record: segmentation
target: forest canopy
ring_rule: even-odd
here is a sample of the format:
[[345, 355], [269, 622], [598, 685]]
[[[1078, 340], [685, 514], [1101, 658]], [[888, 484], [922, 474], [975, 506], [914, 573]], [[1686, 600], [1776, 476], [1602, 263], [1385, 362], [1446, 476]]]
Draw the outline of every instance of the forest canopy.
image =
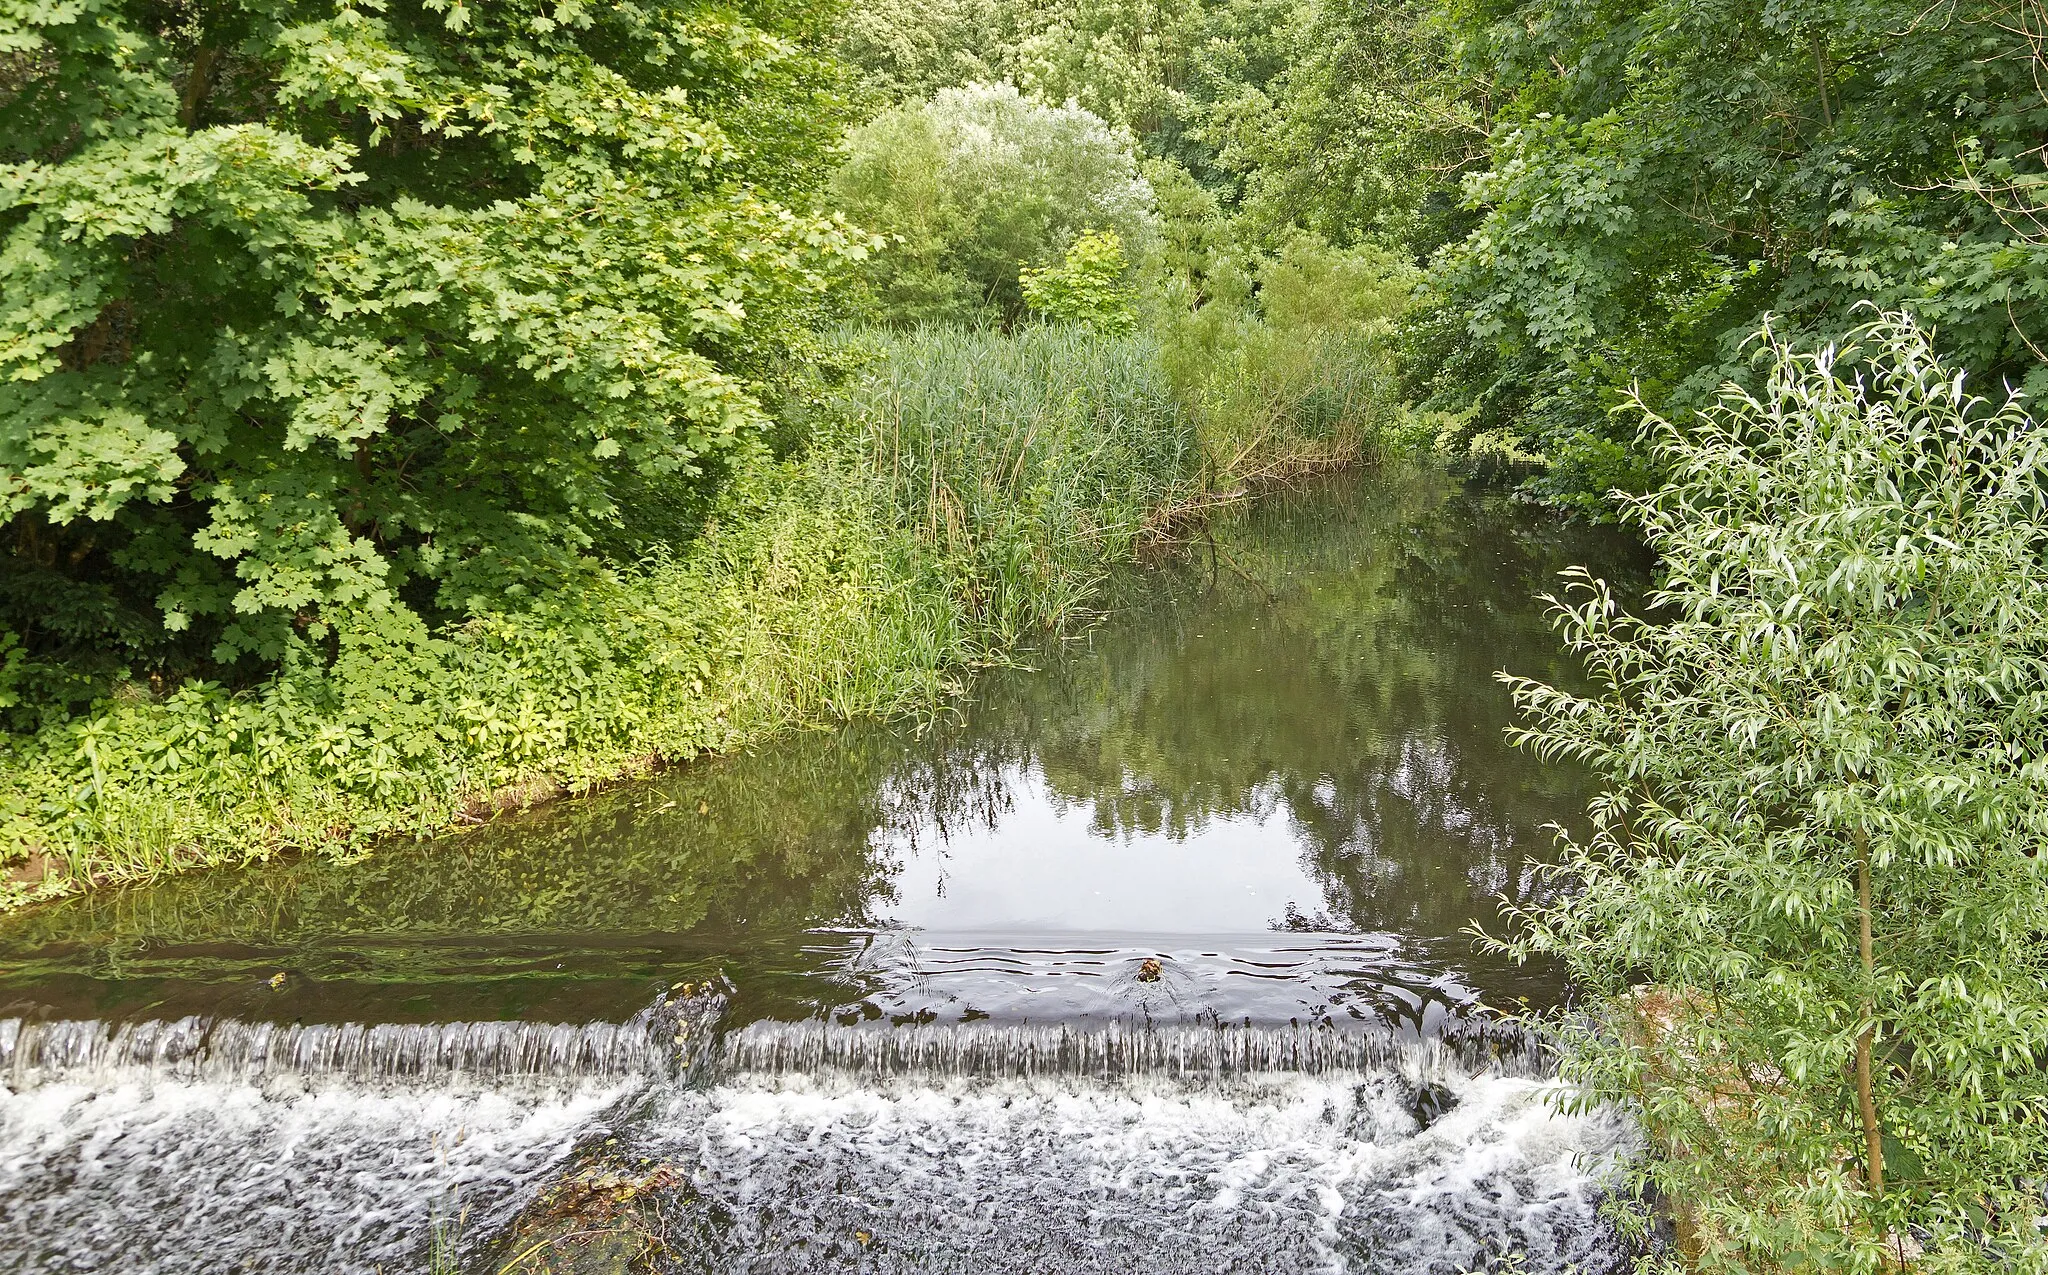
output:
[[965, 82], [1007, 80], [1047, 103], [1070, 101], [1132, 131], [1150, 160], [1182, 172], [1213, 198], [1235, 244], [1268, 251], [1306, 230], [1343, 249], [1376, 244], [1431, 266], [1424, 304], [1406, 323], [1408, 389], [1424, 406], [1455, 416], [1461, 439], [1492, 438], [1547, 462], [1534, 490], [1597, 511], [1610, 487], [1647, 491], [1657, 473], [1624, 406], [1631, 387], [1680, 420], [1708, 405], [1724, 380], [1752, 380], [1743, 345], [1770, 314], [1781, 337], [1826, 342], [1868, 320], [1859, 303], [1910, 310], [1961, 367], [2039, 393], [2047, 335], [2042, 137], [2048, 134], [2039, 55], [2048, 17], [2034, 0], [1922, 5], [1900, 0], [1834, 0], [1799, 6], [1659, 0], [1232, 0], [1132, 3], [1103, 0], [922, 0], [862, 7], [834, 38], [873, 98], [896, 104]]
[[1859, 305], [1908, 310], [1934, 331], [1942, 354], [1993, 384], [2048, 389], [2040, 349], [2048, 337], [2048, 260], [2025, 192], [2038, 189], [2048, 117], [2036, 58], [2041, 6], [1990, 0], [1937, 5], [1881, 0], [1789, 6], [1668, 0], [1592, 3], [1527, 2], [1457, 6], [1458, 65], [1485, 75], [1493, 102], [1486, 164], [1465, 176], [1461, 196], [1478, 223], [1438, 258], [1436, 341], [1417, 370], [1445, 405], [1473, 409], [1478, 428], [1512, 426], [1552, 457], [1549, 494], [1593, 498], [1614, 485], [1642, 491], [1653, 478], [1622, 402], [1634, 383], [1653, 407], [1682, 421], [1708, 404], [1726, 379], [1754, 383], [1743, 344], [1769, 313], [1781, 338], [1817, 342], [1838, 338], [1870, 317]]

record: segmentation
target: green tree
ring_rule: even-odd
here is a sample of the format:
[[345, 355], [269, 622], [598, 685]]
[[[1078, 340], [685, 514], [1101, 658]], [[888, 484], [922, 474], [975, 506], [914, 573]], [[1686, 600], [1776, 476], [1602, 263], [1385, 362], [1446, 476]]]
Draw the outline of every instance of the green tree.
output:
[[679, 0], [345, 3], [291, 0], [164, 4], [135, 0], [27, 1], [0, 13], [0, 508], [8, 554], [0, 573], [0, 621], [37, 657], [110, 658], [176, 674], [213, 661], [270, 660], [344, 616], [408, 608], [433, 617], [520, 603], [570, 578], [633, 491], [688, 482], [765, 424], [757, 382], [823, 285], [827, 265], [859, 245], [839, 224], [802, 211], [823, 173], [836, 110], [804, 7], [767, 2], [732, 8]]
[[1134, 295], [1126, 280], [1130, 270], [1120, 237], [1112, 231], [1086, 231], [1069, 247], [1064, 259], [1056, 266], [1020, 270], [1019, 283], [1025, 306], [1050, 319], [1080, 323], [1119, 333], [1130, 331], [1135, 322]]
[[1511, 678], [1529, 720], [1520, 738], [1547, 757], [1584, 759], [1605, 778], [1588, 841], [1564, 843], [1564, 895], [1522, 913], [1517, 951], [1557, 953], [1608, 1013], [1599, 1030], [1578, 1034], [1572, 1064], [1598, 1097], [1630, 1100], [1660, 1147], [1642, 1172], [1688, 1215], [1702, 1269], [2048, 1269], [2038, 1218], [2048, 1166], [2048, 765], [2040, 751], [2048, 732], [2048, 448], [2014, 395], [1995, 405], [1970, 396], [1922, 329], [1896, 314], [1860, 331], [1856, 346], [1807, 355], [1768, 335], [1762, 391], [1728, 390], [1690, 427], [1650, 417], [1651, 438], [1672, 485], [1632, 504], [1666, 573], [1648, 621], [1621, 614], [1605, 587], [1581, 575], [1557, 618], [1601, 688], [1588, 698]]
[[1299, 0], [889, 0], [859, 7], [841, 24], [834, 48], [857, 71], [863, 97], [884, 108], [926, 98], [941, 88], [1005, 81], [1047, 105], [1074, 103], [1113, 125], [1130, 129], [1148, 156], [1171, 158], [1235, 201], [1238, 179], [1214, 162], [1226, 139], [1210, 125], [1215, 107], [1258, 95], [1287, 66], [1297, 14], [1310, 8]]
[[1297, 6], [1273, 38], [1284, 51], [1284, 66], [1261, 87], [1248, 83], [1207, 110], [1202, 135], [1219, 148], [1216, 164], [1241, 180], [1244, 229], [1268, 244], [1302, 229], [1344, 246], [1370, 242], [1406, 248], [1419, 259], [1468, 226], [1469, 216], [1455, 205], [1459, 174], [1484, 160], [1488, 120], [1484, 77], [1455, 67], [1450, 26], [1415, 0], [1328, 0]]
[[1989, 376], [2042, 389], [2048, 259], [1967, 188], [1969, 175], [2040, 171], [2039, 141], [2048, 118], [2018, 26], [2027, 6], [1981, 0], [1929, 7], [1906, 0], [1837, 0], [1789, 5], [1685, 0], [1460, 0], [1450, 8], [1470, 71], [1490, 81], [1495, 98], [1490, 163], [1467, 178], [1463, 193], [1479, 223], [1439, 264], [1441, 298], [1418, 365], [1430, 369], [1441, 406], [1476, 407], [1472, 429], [1519, 428], [1553, 459], [1550, 494], [1597, 496], [1614, 484], [1644, 491], [1656, 475], [1635, 456], [1623, 404], [1631, 386], [1674, 421], [1708, 404], [1725, 379], [1747, 380], [1742, 345], [1768, 311], [1783, 332], [1823, 342], [1855, 327], [1857, 302], [1907, 309], [1938, 329], [1945, 354]]
[[977, 85], [938, 91], [930, 100], [888, 110], [848, 135], [845, 162], [833, 178], [832, 191], [849, 218], [886, 239], [866, 272], [883, 316], [895, 322], [967, 318], [987, 306], [1010, 318], [1020, 312], [1019, 265], [1052, 265], [1085, 230], [1113, 231], [1123, 244], [1144, 246], [1152, 235], [1155, 218], [1151, 186], [1140, 173], [1130, 137], [1079, 106], [1049, 107], [1026, 97], [1011, 84]]

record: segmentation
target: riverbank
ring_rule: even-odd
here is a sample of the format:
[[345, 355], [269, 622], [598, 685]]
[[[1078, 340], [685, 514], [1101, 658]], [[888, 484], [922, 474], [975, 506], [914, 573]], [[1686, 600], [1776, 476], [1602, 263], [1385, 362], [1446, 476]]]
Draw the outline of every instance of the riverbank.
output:
[[827, 404], [800, 447], [779, 458], [762, 448], [740, 462], [698, 534], [632, 565], [590, 570], [522, 609], [485, 614], [438, 633], [404, 613], [329, 614], [328, 660], [298, 659], [252, 689], [123, 681], [82, 713], [9, 738], [0, 811], [7, 879], [0, 910], [93, 888], [289, 853], [359, 856], [383, 838], [425, 836], [810, 724], [938, 710], [975, 667], [1002, 661], [1023, 637], [1088, 622], [1105, 572], [1256, 476], [1355, 464], [1374, 452], [1392, 407], [1355, 391], [1342, 409], [1246, 439], [1221, 436], [1170, 377], [1154, 340], [1071, 327], [1033, 327], [1012, 335], [949, 328], [863, 337], [866, 370]]

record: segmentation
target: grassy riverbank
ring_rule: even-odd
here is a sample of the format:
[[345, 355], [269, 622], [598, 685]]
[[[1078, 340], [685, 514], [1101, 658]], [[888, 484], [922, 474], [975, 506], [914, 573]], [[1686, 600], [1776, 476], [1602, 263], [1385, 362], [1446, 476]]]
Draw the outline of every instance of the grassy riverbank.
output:
[[161, 689], [122, 679], [86, 711], [10, 737], [0, 804], [12, 877], [0, 897], [5, 907], [97, 886], [290, 852], [361, 854], [381, 837], [425, 835], [705, 753], [743, 746], [785, 729], [861, 716], [934, 711], [975, 665], [1000, 659], [1023, 635], [1086, 621], [1105, 573], [1204, 504], [1240, 493], [1248, 476], [1359, 460], [1385, 427], [1387, 403], [1355, 392], [1347, 408], [1253, 440], [1215, 437], [1173, 381], [1154, 337], [1032, 326], [1014, 335], [949, 327], [851, 337], [863, 373], [831, 400], [794, 453], [746, 455], [696, 536], [633, 565], [567, 576], [531, 607], [482, 615], [437, 632], [402, 612], [336, 615], [329, 660], [289, 659], [273, 678], [238, 691], [205, 681]]

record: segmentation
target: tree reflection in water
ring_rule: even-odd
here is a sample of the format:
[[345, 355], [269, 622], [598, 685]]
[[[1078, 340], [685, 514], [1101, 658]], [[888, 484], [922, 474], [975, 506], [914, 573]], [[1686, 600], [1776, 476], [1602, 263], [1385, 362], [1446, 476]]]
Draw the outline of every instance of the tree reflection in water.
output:
[[[643, 783], [350, 863], [282, 862], [72, 900], [0, 926], [0, 1003], [63, 1013], [261, 1013], [321, 1017], [590, 1017], [631, 1011], [658, 983], [723, 973], [739, 983], [745, 1012], [787, 1016], [882, 996], [901, 969], [847, 957], [847, 942], [912, 921], [934, 932], [1011, 920], [1043, 930], [1115, 929], [1105, 953], [1187, 917], [1213, 931], [1338, 930], [1398, 936], [1410, 952], [1470, 960], [1462, 928], [1491, 914], [1493, 895], [1525, 896], [1550, 823], [1581, 807], [1580, 776], [1507, 747], [1508, 697], [1492, 676], [1505, 667], [1555, 683], [1573, 680], [1535, 598], [1570, 563], [1639, 584], [1647, 565], [1625, 536], [1468, 491], [1446, 478], [1402, 473], [1330, 481], [1271, 498], [1225, 519], [1179, 560], [1119, 579], [1110, 618], [1090, 635], [978, 678], [972, 698], [928, 724], [864, 724], [788, 737], [751, 753], [696, 763]], [[274, 993], [263, 979], [281, 967], [302, 975]]]

